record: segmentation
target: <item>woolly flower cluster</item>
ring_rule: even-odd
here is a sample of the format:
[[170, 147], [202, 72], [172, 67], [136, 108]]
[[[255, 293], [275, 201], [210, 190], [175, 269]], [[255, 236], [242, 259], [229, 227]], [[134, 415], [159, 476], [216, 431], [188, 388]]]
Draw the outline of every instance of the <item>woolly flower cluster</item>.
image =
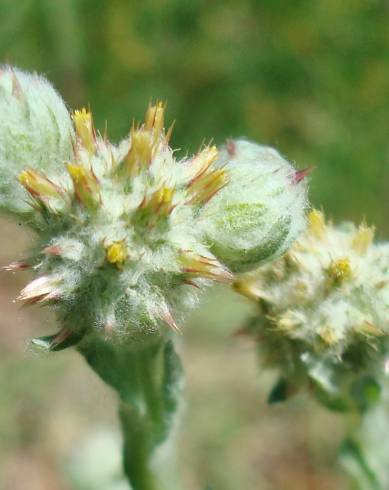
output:
[[257, 273], [237, 279], [234, 289], [258, 302], [260, 314], [252, 319], [246, 330], [257, 338], [265, 363], [280, 369], [283, 381], [276, 386], [275, 396], [289, 394], [304, 383], [308, 383], [320, 400], [334, 408], [347, 408], [357, 401], [352, 396], [362, 393], [361, 386], [370, 395], [380, 388], [378, 378], [385, 369], [389, 329], [389, 244], [373, 244], [374, 230], [363, 224], [357, 227], [349, 223], [336, 227], [330, 223], [326, 224], [323, 214], [317, 211], [311, 211], [308, 229], [283, 258], [263, 267]]
[[[20, 158], [14, 121], [1, 121], [0, 138], [10, 157], [0, 163], [0, 180], [9, 179], [19, 167], [8, 169], [12, 162], [30, 163], [17, 177], [32, 211], [27, 215], [19, 214], [37, 233], [37, 243], [25, 260], [8, 265], [9, 270], [32, 269], [37, 277], [21, 291], [19, 299], [26, 304], [49, 304], [55, 308], [61, 327], [60, 332], [40, 341], [53, 350], [77, 343], [88, 333], [97, 332], [106, 337], [135, 342], [179, 329], [176, 317], [195, 303], [199, 292], [213, 281], [229, 283], [234, 279], [228, 265], [236, 269], [253, 267], [283, 251], [300, 230], [304, 222], [306, 186], [301, 175], [273, 150], [245, 142], [231, 142], [220, 160], [216, 146], [207, 146], [192, 157], [177, 161], [169, 144], [171, 128], [166, 132], [164, 125], [164, 105], [159, 103], [148, 107], [143, 123], [132, 127], [129, 137], [116, 146], [95, 131], [91, 113], [85, 110], [75, 111], [69, 125], [62, 113], [62, 101], [51, 102], [52, 89], [47, 85], [48, 95], [45, 107], [34, 107], [35, 99], [29, 99], [29, 122], [20, 120], [30, 141], [31, 158]], [[22, 87], [14, 112], [23, 112], [25, 96]], [[19, 72], [9, 74], [16, 87]], [[51, 127], [47, 126], [47, 106], [51, 115]], [[68, 145], [73, 149], [68, 158]], [[238, 186], [246, 190], [238, 194]], [[8, 199], [1, 204], [7, 208]]]

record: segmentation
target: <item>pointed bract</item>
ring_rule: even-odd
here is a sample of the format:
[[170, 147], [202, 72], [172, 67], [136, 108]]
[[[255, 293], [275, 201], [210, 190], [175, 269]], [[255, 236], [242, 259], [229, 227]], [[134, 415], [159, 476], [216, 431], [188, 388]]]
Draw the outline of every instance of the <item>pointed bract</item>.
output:
[[84, 108], [80, 109], [82, 110], [77, 110], [73, 113], [72, 118], [74, 123], [76, 134], [82, 146], [92, 155], [95, 151], [95, 144], [96, 138], [94, 129], [93, 124], [92, 114]]

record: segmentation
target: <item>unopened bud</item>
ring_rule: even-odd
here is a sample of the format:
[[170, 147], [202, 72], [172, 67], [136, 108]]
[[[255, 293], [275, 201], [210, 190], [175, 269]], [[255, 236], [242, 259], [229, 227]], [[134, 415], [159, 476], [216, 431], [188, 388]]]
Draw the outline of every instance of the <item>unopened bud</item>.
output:
[[[304, 180], [306, 173], [302, 174], [296, 179], [296, 171], [278, 152], [271, 148], [254, 144], [243, 140], [230, 142], [221, 152], [218, 163], [228, 178], [228, 182], [204, 207], [202, 212], [204, 229], [209, 238], [212, 252], [233, 271], [240, 272], [256, 268], [263, 262], [276, 258], [286, 251], [305, 227], [306, 187]], [[217, 185], [216, 178], [208, 183], [202, 188], [207, 190], [203, 202]]]
[[35, 74], [30, 74], [8, 66], [2, 66], [0, 72], [0, 208], [15, 213], [25, 213], [31, 210], [25, 197], [25, 192], [22, 187], [15, 185], [15, 180], [22, 170], [28, 167], [44, 175], [62, 172], [64, 161], [72, 157], [72, 136], [73, 132], [71, 119], [63, 101], [48, 81]]

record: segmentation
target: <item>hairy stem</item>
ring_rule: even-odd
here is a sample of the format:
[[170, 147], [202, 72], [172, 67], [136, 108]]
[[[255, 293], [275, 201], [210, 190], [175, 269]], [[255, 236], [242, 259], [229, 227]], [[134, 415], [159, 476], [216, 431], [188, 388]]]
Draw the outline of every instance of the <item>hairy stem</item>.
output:
[[163, 467], [158, 461], [161, 457], [166, 458], [164, 446], [168, 440], [179, 406], [182, 373], [180, 361], [175, 352], [172, 342], [159, 339], [155, 342], [133, 350], [124, 344], [114, 345], [96, 337], [90, 337], [82, 342], [78, 349], [92, 368], [100, 377], [105, 382], [117, 392], [119, 397], [119, 413], [123, 436], [123, 464], [125, 473], [133, 490], [172, 490], [175, 486], [169, 474], [169, 482], [166, 482], [166, 475], [159, 471]]
[[124, 441], [123, 454], [123, 464], [125, 473], [134, 490], [154, 490], [158, 489], [156, 480], [150, 465], [150, 445], [151, 428], [148, 420], [137, 411], [132, 405], [125, 403], [120, 403], [119, 413], [122, 429]]

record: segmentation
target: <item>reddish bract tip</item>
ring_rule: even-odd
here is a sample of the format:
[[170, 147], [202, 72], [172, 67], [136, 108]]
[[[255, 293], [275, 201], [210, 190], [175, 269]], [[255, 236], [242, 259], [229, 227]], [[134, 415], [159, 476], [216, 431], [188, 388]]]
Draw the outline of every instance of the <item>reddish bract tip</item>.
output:
[[14, 71], [12, 69], [12, 95], [18, 99], [22, 99], [23, 94], [23, 90], [21, 85]]
[[17, 299], [27, 305], [39, 303], [43, 303], [50, 300], [56, 300], [59, 296], [58, 284], [58, 280], [56, 277], [44, 276], [40, 276], [31, 282], [21, 291], [19, 296]]
[[59, 246], [55, 245], [51, 245], [53, 246], [48, 246], [43, 249], [43, 253], [44, 253], [48, 255], [59, 256], [61, 255], [63, 251], [62, 250]]
[[184, 280], [183, 279], [183, 283], [190, 286], [197, 288], [195, 289], [200, 289], [200, 286], [195, 283], [192, 281], [188, 279]]
[[64, 328], [62, 328], [58, 333], [52, 340], [50, 345], [50, 349], [54, 349], [67, 340], [68, 340], [72, 333], [71, 331]]
[[315, 167], [313, 166], [311, 166], [304, 169], [296, 171], [294, 174], [292, 178], [293, 184], [297, 184], [301, 182], [303, 180], [309, 175], [311, 174]]
[[170, 311], [167, 307], [166, 308], [162, 308], [159, 312], [160, 317], [170, 329], [177, 333], [181, 333], [181, 329], [180, 328], [177, 324]]
[[8, 271], [12, 271], [12, 272], [16, 271], [25, 270], [29, 268], [30, 266], [28, 263], [20, 261], [15, 261], [3, 267], [2, 266], [2, 270]]
[[226, 148], [227, 152], [230, 157], [234, 157], [236, 154], [236, 145], [233, 139], [228, 139], [226, 143]]

